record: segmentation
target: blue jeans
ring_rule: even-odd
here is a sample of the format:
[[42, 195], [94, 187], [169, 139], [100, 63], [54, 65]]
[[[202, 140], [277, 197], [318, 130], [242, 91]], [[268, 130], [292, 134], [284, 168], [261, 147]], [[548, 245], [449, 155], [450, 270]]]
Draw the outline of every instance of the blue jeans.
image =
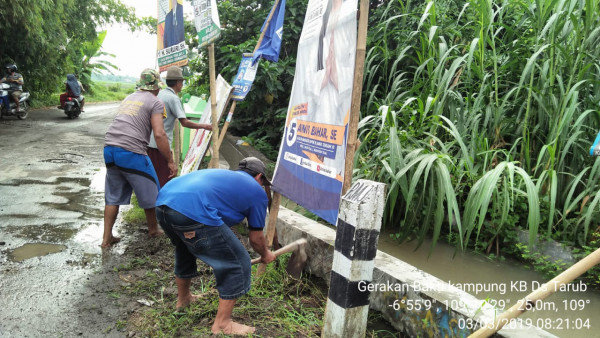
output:
[[236, 299], [247, 293], [250, 289], [251, 275], [251, 269], [250, 256], [244, 247], [229, 227], [225, 225], [217, 226], [208, 226], [197, 222], [164, 205], [156, 207], [156, 215], [158, 222], [175, 247], [175, 274], [178, 278], [187, 279], [198, 276], [196, 260], [198, 258], [213, 268], [216, 280], [216, 287], [219, 292], [219, 297], [223, 299]]

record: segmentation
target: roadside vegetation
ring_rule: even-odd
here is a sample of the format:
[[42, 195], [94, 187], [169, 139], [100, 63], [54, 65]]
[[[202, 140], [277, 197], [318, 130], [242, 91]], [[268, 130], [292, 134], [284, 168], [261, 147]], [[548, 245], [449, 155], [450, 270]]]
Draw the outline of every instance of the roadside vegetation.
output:
[[[194, 294], [204, 294], [202, 298], [179, 312], [175, 308], [177, 292], [174, 277], [174, 255], [172, 245], [166, 237], [156, 241], [147, 241], [140, 235], [127, 246], [125, 254], [130, 260], [114, 269], [121, 281], [120, 286], [109, 294], [112, 298], [128, 297], [134, 301], [146, 304], [135, 309], [126, 321], [117, 321], [115, 328], [126, 333], [133, 332], [135, 336], [152, 337], [172, 337], [211, 336], [210, 329], [218, 308], [218, 294], [214, 286], [215, 281], [211, 268], [198, 260], [200, 276], [192, 279], [191, 289]], [[233, 313], [234, 319], [248, 325], [255, 326], [258, 330], [252, 337], [320, 337], [327, 298], [328, 289], [324, 280], [304, 273], [298, 281], [288, 275], [285, 270], [290, 253], [268, 265], [265, 274], [257, 277], [253, 268], [252, 288], [249, 293], [239, 299]], [[398, 337], [398, 332], [382, 318], [379, 312], [370, 311], [366, 337]], [[125, 231], [133, 231], [145, 225], [145, 217], [142, 209], [136, 207], [124, 212]], [[233, 229], [240, 234], [245, 233], [245, 228], [238, 226]]]
[[[589, 149], [600, 127], [599, 101], [600, 53], [595, 47], [600, 41], [600, 9], [595, 1], [473, 1], [463, 2], [446, 0], [417, 3], [389, 2], [372, 11], [366, 63], [361, 125], [359, 131], [362, 143], [356, 156], [355, 177], [388, 183], [388, 191], [384, 227], [400, 241], [432, 235], [434, 242], [449, 236], [457, 247], [499, 256], [505, 254], [531, 259], [531, 252], [519, 250], [515, 231], [522, 229], [529, 232], [529, 242], [534, 243], [537, 238], [555, 240], [577, 249], [579, 256], [597, 249], [600, 213], [600, 159], [589, 156]], [[591, 280], [599, 286], [597, 275]]]
[[[578, 259], [595, 250], [600, 232], [600, 159], [589, 156], [589, 149], [600, 127], [600, 51], [596, 47], [600, 41], [600, 9], [597, 2], [589, 0], [537, 1], [481, 1], [431, 0], [422, 2], [371, 2], [359, 135], [361, 143], [355, 158], [354, 179], [363, 178], [386, 183], [388, 188], [383, 230], [399, 241], [433, 239], [433, 247], [440, 240], [456, 245], [457, 250], [470, 250], [494, 257], [508, 256], [535, 262], [548, 258], [536, 258], [534, 244], [539, 240], [554, 240], [572, 248]], [[297, 41], [302, 25], [306, 1], [288, 3], [281, 59], [278, 63], [261, 62], [253, 88], [246, 100], [239, 104], [230, 129], [274, 160], [280, 143], [294, 71]], [[217, 69], [228, 80], [233, 79], [242, 54], [254, 48], [262, 20], [268, 10], [246, 0], [219, 2], [219, 13], [225, 29], [215, 54]], [[205, 53], [191, 61], [190, 93], [206, 93], [208, 61]], [[529, 233], [529, 246], [518, 245], [517, 234], [521, 230]], [[540, 270], [557, 275], [563, 268], [557, 265]], [[593, 272], [588, 281], [600, 287], [599, 273]], [[191, 26], [187, 41], [195, 47], [197, 43]], [[256, 15], [245, 15], [251, 9]]]
[[123, 100], [127, 96], [135, 91], [135, 83], [104, 82], [94, 82], [90, 89], [90, 93], [85, 95], [87, 102], [96, 102], [119, 101]]
[[91, 84], [91, 72], [115, 69], [114, 65], [97, 57], [108, 55], [100, 50], [106, 34], [100, 27], [116, 23], [124, 23], [133, 30], [139, 28], [143, 20], [135, 17], [133, 9], [124, 5], [118, 0], [107, 0], [103, 1], [87, 0], [72, 1], [68, 0], [33, 0], [12, 2], [8, 5], [0, 7], [0, 32], [0, 66], [10, 63], [17, 63], [18, 72], [22, 74], [25, 82], [24, 89], [30, 92], [33, 99], [41, 103], [47, 103], [52, 95], [63, 90], [63, 83], [69, 73], [77, 75], [87, 90]]

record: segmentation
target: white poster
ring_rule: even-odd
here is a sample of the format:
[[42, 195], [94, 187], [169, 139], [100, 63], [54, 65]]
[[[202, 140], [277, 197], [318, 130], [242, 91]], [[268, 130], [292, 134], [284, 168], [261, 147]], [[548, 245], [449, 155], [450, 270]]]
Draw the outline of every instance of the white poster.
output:
[[216, 0], [193, 0], [192, 6], [193, 4], [195, 18], [194, 20], [199, 39], [199, 48], [205, 47], [217, 40], [220, 36], [221, 29]]
[[[198, 129], [187, 153], [181, 168], [181, 175], [183, 175], [198, 169], [202, 159], [206, 152], [210, 143], [213, 132], [202, 129]], [[231, 94], [233, 87], [226, 82], [223, 77], [219, 74], [216, 80], [217, 110], [217, 120], [221, 120], [227, 103]], [[210, 124], [212, 123], [211, 115], [211, 100], [209, 96], [208, 102], [205, 107], [203, 114], [199, 123]]]

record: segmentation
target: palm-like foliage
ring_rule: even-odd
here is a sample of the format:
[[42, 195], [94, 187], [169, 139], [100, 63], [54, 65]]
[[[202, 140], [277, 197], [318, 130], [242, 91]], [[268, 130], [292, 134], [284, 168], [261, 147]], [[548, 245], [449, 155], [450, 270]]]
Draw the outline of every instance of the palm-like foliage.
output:
[[112, 74], [112, 70], [118, 70], [117, 66], [106, 60], [100, 59], [100, 58], [108, 56], [109, 57], [115, 58], [114, 54], [101, 51], [101, 48], [107, 33], [106, 31], [101, 31], [95, 40], [89, 41], [83, 44], [81, 49], [82, 59], [81, 57], [80, 79], [85, 88], [89, 88], [89, 84], [91, 83], [91, 77], [93, 72], [98, 71], [105, 71]]
[[389, 183], [385, 225], [397, 231], [400, 238], [416, 235], [421, 238], [431, 229], [436, 240], [442, 231], [442, 219], [446, 221], [449, 231], [458, 234], [461, 246], [474, 236], [476, 242], [487, 245], [515, 227], [528, 227], [531, 241], [538, 232], [564, 241], [586, 243], [591, 226], [597, 226], [600, 200], [599, 161], [588, 156], [588, 149], [598, 128], [600, 53], [596, 47], [600, 41], [600, 11], [597, 2], [589, 0], [566, 0], [548, 1], [534, 0], [512, 1], [473, 0], [466, 3], [453, 0], [430, 1], [411, 7], [410, 2], [390, 2], [376, 9], [371, 18], [365, 76], [361, 146], [357, 155], [357, 175]]

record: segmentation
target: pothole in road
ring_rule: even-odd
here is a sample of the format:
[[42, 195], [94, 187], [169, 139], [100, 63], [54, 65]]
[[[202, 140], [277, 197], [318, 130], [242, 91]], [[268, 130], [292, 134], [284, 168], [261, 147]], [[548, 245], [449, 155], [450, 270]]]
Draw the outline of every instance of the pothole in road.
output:
[[43, 256], [51, 254], [60, 252], [66, 249], [67, 247], [63, 245], [56, 244], [38, 243], [27, 243], [22, 246], [15, 249], [11, 252], [9, 254], [10, 259], [16, 262], [20, 262], [30, 258]]
[[42, 162], [59, 163], [78, 163], [77, 161], [82, 159], [85, 156], [81, 155], [72, 153], [62, 153], [58, 155], [62, 156], [59, 158], [48, 159], [42, 160]]
[[6, 232], [14, 234], [15, 237], [29, 240], [51, 242], [63, 242], [69, 240], [75, 236], [79, 229], [73, 228], [66, 228], [58, 227], [53, 224], [45, 224], [40, 226], [29, 226], [25, 227], [19, 226], [8, 226], [4, 228]]

